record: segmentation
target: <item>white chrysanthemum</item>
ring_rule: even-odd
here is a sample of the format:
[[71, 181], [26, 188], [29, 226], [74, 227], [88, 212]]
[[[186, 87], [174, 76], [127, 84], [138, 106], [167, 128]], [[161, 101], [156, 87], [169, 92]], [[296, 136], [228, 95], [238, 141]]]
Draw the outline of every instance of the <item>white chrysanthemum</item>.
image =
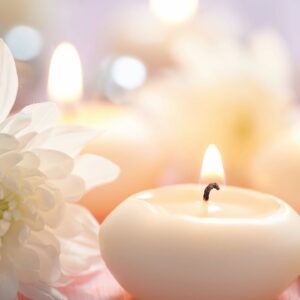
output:
[[15, 299], [18, 292], [32, 299], [38, 300], [65, 299], [57, 288], [67, 284], [76, 276], [94, 271], [101, 264], [97, 239], [99, 225], [86, 209], [71, 202], [78, 200], [89, 189], [96, 185], [113, 180], [119, 173], [118, 167], [103, 158], [92, 155], [79, 155], [81, 148], [91, 139], [95, 136], [95, 132], [76, 126], [53, 127], [58, 112], [56, 106], [52, 103], [42, 103], [31, 105], [11, 117], [7, 117], [14, 103], [18, 84], [14, 61], [6, 45], [0, 40], [0, 299], [6, 300]]

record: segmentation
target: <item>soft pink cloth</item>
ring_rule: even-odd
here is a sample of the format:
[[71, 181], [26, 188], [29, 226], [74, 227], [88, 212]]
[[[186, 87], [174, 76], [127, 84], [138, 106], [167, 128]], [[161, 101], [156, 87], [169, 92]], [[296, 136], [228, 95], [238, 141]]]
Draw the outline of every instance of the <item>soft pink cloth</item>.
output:
[[296, 300], [300, 299], [300, 278], [299, 276], [298, 280], [293, 283], [278, 299], [279, 300]]
[[[61, 290], [70, 300], [133, 300], [120, 286], [110, 273], [107, 268], [103, 268], [99, 273], [83, 278], [77, 280], [71, 285]], [[299, 279], [290, 286], [277, 300], [297, 300], [300, 295], [300, 276]], [[18, 300], [28, 300], [27, 298], [20, 296]]]
[[132, 298], [122, 289], [118, 283], [113, 277], [106, 267], [103, 271], [88, 278], [76, 282], [71, 286], [62, 290], [63, 292], [69, 299], [73, 300], [128, 300]]

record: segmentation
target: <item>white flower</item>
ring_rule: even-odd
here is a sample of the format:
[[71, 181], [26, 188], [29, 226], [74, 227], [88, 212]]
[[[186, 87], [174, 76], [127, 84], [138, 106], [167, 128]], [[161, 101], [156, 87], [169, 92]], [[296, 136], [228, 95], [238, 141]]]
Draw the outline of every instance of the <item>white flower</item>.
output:
[[35, 300], [65, 299], [57, 288], [69, 283], [73, 277], [95, 271], [101, 264], [100, 254], [97, 239], [99, 225], [86, 209], [71, 202], [78, 200], [89, 189], [96, 185], [112, 181], [118, 174], [118, 167], [103, 158], [92, 155], [79, 155], [81, 148], [91, 139], [95, 136], [95, 132], [76, 126], [53, 127], [58, 111], [54, 103], [42, 103], [29, 106], [13, 116], [6, 118], [14, 104], [18, 84], [14, 61], [6, 45], [0, 39], [0, 299], [5, 300], [16, 299], [17, 292]]

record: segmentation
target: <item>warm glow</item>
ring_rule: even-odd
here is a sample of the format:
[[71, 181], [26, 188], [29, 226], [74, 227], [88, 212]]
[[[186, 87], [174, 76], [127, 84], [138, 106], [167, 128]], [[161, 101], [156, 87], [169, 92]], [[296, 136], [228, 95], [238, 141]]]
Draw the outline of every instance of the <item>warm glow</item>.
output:
[[213, 144], [212, 144], [210, 145], [209, 145], [205, 152], [202, 163], [201, 174], [201, 182], [209, 183], [213, 182], [220, 183], [220, 184], [225, 182], [224, 170], [221, 155], [217, 147]]
[[153, 13], [157, 18], [166, 23], [173, 24], [183, 23], [192, 17], [196, 13], [198, 5], [198, 0], [150, 0], [150, 7]]
[[73, 45], [69, 43], [64, 42], [59, 45], [55, 50], [52, 57], [50, 65], [48, 84], [48, 93], [51, 99], [60, 102], [64, 103], [68, 103], [76, 101], [80, 99], [82, 95], [82, 72], [80, 59], [77, 51]]
[[111, 72], [112, 78], [116, 84], [125, 89], [131, 90], [135, 89], [139, 87], [143, 84], [145, 80], [147, 75], [147, 71], [145, 65], [141, 61], [136, 58], [128, 56], [121, 56], [114, 61], [112, 65]]

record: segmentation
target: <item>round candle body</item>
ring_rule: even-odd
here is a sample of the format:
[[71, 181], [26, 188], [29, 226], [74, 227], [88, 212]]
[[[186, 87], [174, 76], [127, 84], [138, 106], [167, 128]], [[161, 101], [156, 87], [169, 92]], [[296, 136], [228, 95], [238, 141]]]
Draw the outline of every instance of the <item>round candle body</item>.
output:
[[164, 163], [160, 148], [157, 147], [158, 140], [151, 127], [139, 114], [128, 108], [108, 103], [94, 102], [82, 104], [76, 111], [65, 112], [61, 121], [64, 124], [77, 124], [87, 126], [104, 132], [86, 146], [83, 152], [91, 153], [103, 156], [117, 164], [121, 170], [120, 176], [113, 182], [105, 185], [99, 186], [90, 191], [81, 199], [80, 203], [89, 209], [100, 222], [110, 213], [113, 208], [130, 195], [137, 192], [156, 186], [163, 172]]
[[250, 174], [251, 174], [251, 184], [256, 189], [265, 192], [270, 192], [279, 197], [284, 197], [285, 201], [289, 203], [299, 214], [300, 212], [299, 184], [300, 182], [300, 128], [295, 128], [295, 129], [280, 136], [259, 153], [253, 163]]
[[109, 269], [122, 286], [139, 300], [187, 300], [242, 300], [273, 300], [298, 276], [300, 268], [300, 219], [296, 212], [282, 201], [274, 197], [248, 190], [222, 186], [220, 191], [211, 191], [209, 202], [202, 201], [204, 186], [197, 185], [177, 185], [140, 193], [129, 198], [114, 210], [104, 222], [100, 230], [100, 246], [103, 258]]

